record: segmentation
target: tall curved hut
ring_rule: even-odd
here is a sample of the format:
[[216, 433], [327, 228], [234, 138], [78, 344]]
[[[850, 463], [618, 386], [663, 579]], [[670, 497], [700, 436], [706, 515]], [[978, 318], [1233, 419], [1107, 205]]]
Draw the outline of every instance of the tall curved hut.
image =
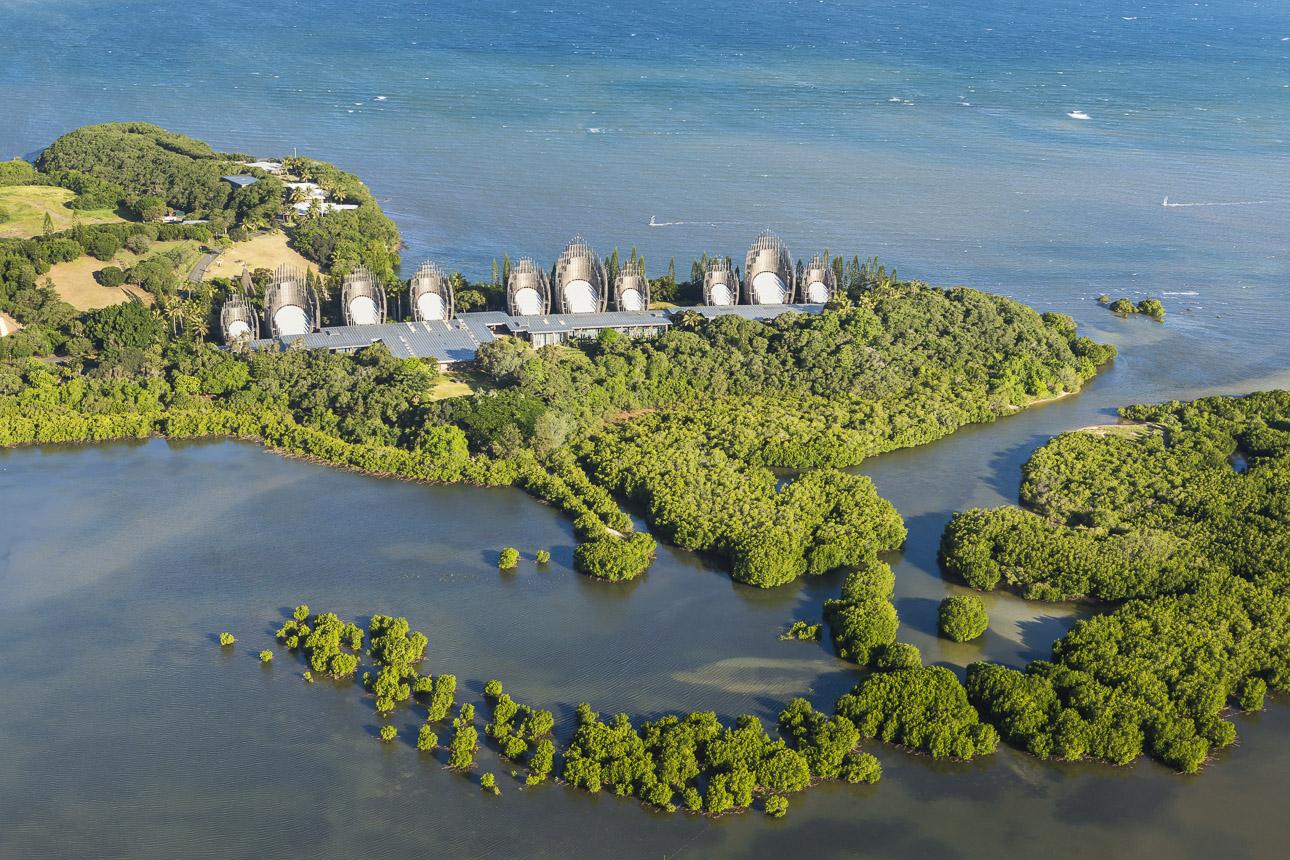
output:
[[264, 301], [265, 315], [264, 321], [270, 337], [279, 338], [305, 335], [318, 329], [321, 324], [320, 304], [316, 291], [306, 282], [304, 274], [295, 266], [283, 263], [279, 265], [266, 289]]
[[345, 276], [341, 293], [341, 301], [345, 325], [375, 325], [385, 323], [387, 316], [386, 293], [384, 288], [365, 266], [359, 265]]
[[739, 282], [728, 260], [714, 256], [709, 261], [704, 275], [703, 290], [704, 304], [710, 306], [731, 306], [739, 304]]
[[256, 310], [243, 295], [234, 293], [225, 302], [221, 309], [220, 318], [221, 331], [224, 342], [229, 345], [254, 339], [259, 336], [260, 321]]
[[836, 295], [838, 289], [836, 273], [824, 257], [816, 255], [805, 268], [802, 281], [803, 301], [807, 303], [817, 304], [826, 303]]
[[744, 304], [790, 304], [794, 298], [796, 274], [786, 246], [773, 234], [768, 231], [761, 233], [749, 248], [744, 269]]
[[454, 296], [451, 283], [445, 272], [433, 262], [427, 261], [421, 264], [410, 283], [409, 296], [414, 319], [422, 322], [452, 319], [455, 311]]
[[607, 271], [603, 262], [589, 245], [579, 237], [575, 237], [566, 247], [555, 265], [552, 281], [556, 309], [560, 313], [569, 314], [602, 312], [607, 309], [609, 288]]
[[615, 307], [620, 311], [643, 311], [649, 308], [651, 298], [649, 285], [642, 262], [637, 258], [629, 261], [621, 267], [615, 287]]
[[512, 267], [507, 285], [507, 311], [514, 316], [535, 316], [551, 313], [551, 289], [546, 273], [538, 267], [530, 257], [522, 258]]

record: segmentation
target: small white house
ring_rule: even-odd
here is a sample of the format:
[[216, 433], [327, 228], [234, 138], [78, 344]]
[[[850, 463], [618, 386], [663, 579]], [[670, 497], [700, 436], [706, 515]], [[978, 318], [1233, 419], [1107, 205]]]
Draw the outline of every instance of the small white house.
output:
[[[348, 210], [355, 210], [360, 207], [355, 204], [338, 204], [323, 200], [318, 200], [318, 209], [321, 213], [325, 214], [330, 212]], [[298, 215], [304, 216], [309, 213], [313, 205], [313, 200], [295, 204], [293, 208]]]

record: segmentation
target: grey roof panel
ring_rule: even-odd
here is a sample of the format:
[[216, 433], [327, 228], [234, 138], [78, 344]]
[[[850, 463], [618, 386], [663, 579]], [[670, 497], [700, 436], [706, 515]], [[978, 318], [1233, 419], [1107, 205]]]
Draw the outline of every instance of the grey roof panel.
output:
[[273, 343], [283, 348], [300, 338], [308, 349], [323, 348], [335, 351], [352, 351], [380, 341], [385, 343], [393, 355], [400, 358], [433, 358], [445, 362], [473, 361], [480, 346], [497, 339], [487, 325], [506, 325], [512, 332], [553, 333], [611, 328], [671, 327], [671, 317], [685, 311], [694, 311], [708, 319], [731, 314], [754, 320], [770, 320], [788, 311], [816, 315], [824, 308], [818, 304], [791, 304], [787, 305], [752, 305], [683, 307], [639, 312], [606, 312], [515, 317], [498, 312], [467, 313], [450, 320], [387, 323], [378, 325], [336, 326], [295, 338], [264, 339], [251, 342], [251, 348], [264, 348]]

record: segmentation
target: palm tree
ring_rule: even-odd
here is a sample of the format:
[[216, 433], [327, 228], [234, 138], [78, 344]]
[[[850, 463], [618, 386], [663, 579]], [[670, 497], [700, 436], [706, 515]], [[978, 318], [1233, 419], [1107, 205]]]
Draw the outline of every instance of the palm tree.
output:
[[694, 330], [703, 319], [702, 315], [695, 311], [687, 310], [679, 314], [675, 317], [676, 325], [679, 329]]
[[181, 301], [174, 297], [163, 295], [160, 309], [163, 316], [170, 324], [172, 335], [178, 335], [185, 316], [185, 309]]
[[209, 321], [205, 306], [201, 303], [196, 301], [185, 302], [185, 328], [193, 334], [194, 338], [198, 343], [202, 343], [209, 332]]

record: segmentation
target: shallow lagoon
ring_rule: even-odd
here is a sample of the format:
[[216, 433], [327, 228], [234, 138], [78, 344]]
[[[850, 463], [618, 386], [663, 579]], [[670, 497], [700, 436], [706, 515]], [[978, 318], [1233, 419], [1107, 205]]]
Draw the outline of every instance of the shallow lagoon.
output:
[[[1266, 853], [1282, 836], [1277, 798], [1290, 786], [1290, 711], [1280, 706], [1238, 720], [1239, 742], [1197, 777], [1180, 777], [1148, 761], [1126, 768], [1042, 763], [1009, 749], [970, 764], [944, 763], [872, 743], [885, 771], [877, 786], [826, 785], [795, 797], [785, 821], [767, 821], [759, 813], [713, 820], [643, 811], [637, 802], [546, 785], [528, 791], [486, 750], [476, 772], [498, 771], [503, 794], [495, 799], [413, 747], [417, 714], [396, 711], [397, 744], [376, 742], [377, 717], [357, 685], [304, 684], [289, 654], [262, 668], [256, 656], [296, 602], [359, 619], [381, 611], [403, 614], [431, 640], [427, 672], [456, 672], [467, 700], [480, 701], [483, 683], [496, 676], [517, 699], [553, 709], [566, 739], [577, 702], [638, 717], [703, 707], [728, 718], [747, 711], [768, 720], [795, 694], [826, 707], [859, 676], [824, 645], [776, 641], [784, 623], [814, 616], [841, 584], [836, 575], [762, 592], [737, 585], [699, 556], [664, 547], [646, 577], [622, 587], [592, 582], [571, 571], [573, 536], [568, 518], [515, 490], [428, 486], [377, 479], [277, 457], [243, 442], [141, 442], [0, 451], [0, 547], [0, 652], [6, 655], [0, 731], [8, 775], [0, 789], [0, 852], [6, 856], [265, 856], [271, 854], [480, 856], [490, 854], [730, 855], [807, 847], [822, 854], [995, 856], [1002, 851], [1074, 856], [1097, 850], [1165, 857]], [[928, 661], [959, 667], [981, 657], [1016, 665], [1043, 655], [1076, 616], [1075, 610], [990, 594], [991, 629], [980, 643], [953, 644], [935, 637], [935, 601], [959, 587], [943, 582], [935, 566], [936, 540], [953, 510], [1016, 499], [1019, 463], [1050, 434], [1104, 420], [1115, 403], [1171, 396], [1136, 371], [1175, 358], [1158, 324], [1129, 319], [1118, 331], [1126, 356], [1082, 393], [926, 446], [877, 457], [861, 467], [906, 516], [911, 539], [895, 561], [902, 640], [919, 645]], [[545, 569], [525, 560], [515, 574], [498, 573], [494, 557], [503, 545], [553, 551]], [[1243, 390], [1251, 381], [1214, 379], [1210, 386]], [[240, 638], [231, 650], [215, 644], [224, 629]]]

